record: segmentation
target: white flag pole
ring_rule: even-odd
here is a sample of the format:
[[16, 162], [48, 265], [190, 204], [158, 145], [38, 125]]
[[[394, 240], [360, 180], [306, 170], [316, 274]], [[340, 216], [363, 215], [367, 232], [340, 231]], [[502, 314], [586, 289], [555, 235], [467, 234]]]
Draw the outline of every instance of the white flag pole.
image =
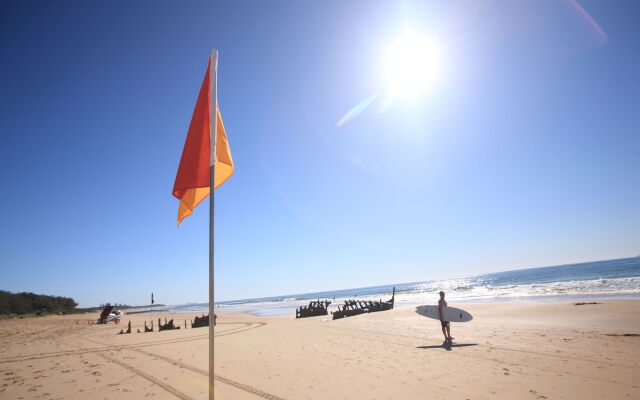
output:
[[217, 127], [217, 76], [218, 54], [218, 50], [212, 50], [211, 56], [210, 83], [211, 94], [210, 117], [211, 124], [210, 129], [211, 134], [210, 143], [211, 150], [210, 165], [210, 210], [209, 233], [209, 399], [214, 400], [214, 382], [215, 378], [214, 371], [214, 324], [215, 320], [214, 295], [214, 195], [216, 151]]

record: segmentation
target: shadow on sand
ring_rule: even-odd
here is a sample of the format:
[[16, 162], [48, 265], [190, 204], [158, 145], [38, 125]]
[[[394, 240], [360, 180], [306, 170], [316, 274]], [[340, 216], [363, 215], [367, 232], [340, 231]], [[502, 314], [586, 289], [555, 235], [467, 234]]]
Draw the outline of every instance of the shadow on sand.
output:
[[442, 345], [424, 346], [419, 346], [416, 348], [421, 349], [429, 349], [442, 348], [448, 351], [451, 351], [453, 347], [461, 347], [474, 346], [478, 345], [477, 343], [459, 344], [453, 344], [449, 342], [443, 342]]

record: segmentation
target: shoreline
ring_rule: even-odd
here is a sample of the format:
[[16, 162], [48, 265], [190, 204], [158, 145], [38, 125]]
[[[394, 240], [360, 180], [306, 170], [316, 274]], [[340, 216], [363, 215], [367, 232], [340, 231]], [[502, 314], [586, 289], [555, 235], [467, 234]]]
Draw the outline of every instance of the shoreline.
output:
[[[609, 294], [605, 295], [597, 294], [592, 295], [587, 294], [585, 295], [559, 295], [547, 296], [543, 295], [537, 296], [505, 297], [501, 297], [477, 299], [447, 299], [448, 304], [491, 304], [506, 303], [529, 302], [568, 302], [591, 301], [640, 301], [640, 294]], [[295, 305], [286, 306], [256, 307], [250, 307], [251, 302], [246, 306], [241, 306], [231, 309], [223, 305], [220, 309], [216, 308], [216, 313], [243, 312], [258, 316], [266, 316], [291, 314], [295, 315], [295, 309], [300, 305], [306, 305], [310, 300], [306, 301], [301, 300]], [[404, 307], [413, 307], [425, 304], [437, 304], [438, 297], [434, 295], [432, 303], [414, 302], [403, 302], [396, 298], [396, 304], [395, 308]], [[192, 309], [180, 310], [181, 305], [176, 306], [169, 306], [168, 310], [178, 314], [187, 313], [208, 313], [208, 309], [204, 308], [198, 312]], [[335, 311], [340, 303], [332, 303], [329, 307], [330, 311]]]

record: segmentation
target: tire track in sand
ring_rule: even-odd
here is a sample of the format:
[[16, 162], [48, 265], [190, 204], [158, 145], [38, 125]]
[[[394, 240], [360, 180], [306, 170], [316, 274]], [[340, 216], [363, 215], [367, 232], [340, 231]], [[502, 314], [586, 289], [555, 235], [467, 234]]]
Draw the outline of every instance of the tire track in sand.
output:
[[[204, 370], [168, 357], [147, 351], [140, 348], [145, 346], [124, 346], [120, 348], [111, 348], [108, 350], [127, 350], [132, 351], [157, 359], [202, 375], [208, 377], [209, 373]], [[255, 387], [215, 374], [214, 377], [218, 381], [268, 400], [285, 400], [284, 398], [265, 392]], [[162, 388], [182, 399], [185, 395], [169, 385], [163, 382], [158, 381], [138, 369], [118, 360], [107, 357], [103, 354], [98, 354], [122, 366], [132, 372], [139, 374], [144, 378], [154, 383], [158, 382]], [[264, 326], [266, 322], [258, 322], [257, 325], [253, 325], [247, 328], [230, 332], [232, 329], [215, 336], [222, 336], [242, 332]], [[86, 338], [79, 338], [82, 340], [102, 345], [105, 343]], [[152, 345], [159, 345], [167, 343], [155, 343]]]
[[171, 394], [178, 398], [182, 400], [194, 400], [193, 398], [181, 392], [172, 386], [160, 381], [140, 370], [132, 366], [121, 361], [106, 355], [107, 354], [99, 353], [98, 355], [114, 363], [119, 365], [129, 371], [143, 378], [160, 387]]
[[[105, 354], [106, 351], [130, 350], [165, 361], [173, 365], [181, 367], [191, 371], [209, 377], [209, 372], [167, 357], [146, 351], [140, 348], [145, 347], [167, 344], [179, 343], [207, 338], [208, 334], [193, 337], [180, 339], [169, 339], [132, 345], [112, 346], [99, 348], [75, 350], [60, 352], [42, 353], [31, 356], [25, 357], [16, 356], [9, 359], [0, 360], [0, 363], [16, 362], [44, 358], [72, 355], [78, 355], [90, 353], [94, 353], [114, 363], [160, 387], [177, 398], [183, 400], [194, 400], [193, 398], [175, 388], [159, 380], [137, 368], [122, 361]], [[268, 400], [285, 400], [284, 398], [265, 392], [259, 389], [230, 379], [219, 375], [214, 375], [215, 379], [221, 382]], [[234, 334], [261, 327], [268, 323], [262, 322], [239, 322], [225, 324], [242, 324], [241, 328], [232, 328], [215, 335], [215, 337]], [[105, 343], [86, 338], [78, 338], [78, 339], [105, 346]]]
[[[272, 394], [267, 393], [259, 389], [246, 384], [241, 383], [219, 375], [214, 374], [215, 379], [229, 385], [266, 399], [269, 400], [286, 400], [282, 398]], [[208, 371], [184, 363], [161, 355], [136, 348], [130, 350], [152, 357], [156, 358], [191, 371], [208, 377], [209, 375]]]
[[[128, 346], [112, 347], [107, 350], [127, 350], [132, 351], [167, 362], [171, 364], [199, 374], [208, 377], [209, 373], [204, 370], [182, 362], [154, 353], [141, 349], [141, 347], [145, 347], [153, 345], [172, 344], [173, 342], [161, 343], [146, 344], [143, 346]], [[126, 363], [108, 356], [98, 351], [99, 355], [152, 382], [180, 399], [187, 400], [192, 400], [189, 396], [169, 385], [156, 379], [140, 370]], [[255, 387], [215, 374], [214, 378], [218, 381], [262, 398], [269, 400], [285, 400], [284, 398], [265, 392]], [[238, 333], [264, 326], [268, 323], [262, 322], [256, 322], [252, 323], [243, 323], [246, 327], [241, 327], [242, 329], [233, 328], [215, 335], [215, 337]], [[92, 339], [84, 338], [79, 339], [85, 341], [97, 344], [104, 345], [104, 343]]]
[[[183, 338], [166, 339], [155, 341], [136, 344], [113, 346], [97, 348], [91, 348], [53, 352], [38, 353], [31, 355], [8, 357], [0, 360], [0, 364], [13, 362], [17, 362], [71, 355], [79, 355], [91, 353], [97, 353], [117, 349], [139, 348], [158, 345], [178, 343], [205, 339], [208, 338], [208, 333], [205, 334]], [[227, 324], [244, 325], [238, 328], [232, 328], [214, 335], [216, 337], [234, 334], [261, 327], [267, 324], [264, 322], [240, 322], [236, 323], [224, 323]], [[86, 340], [105, 346], [105, 344], [84, 338], [81, 339]]]

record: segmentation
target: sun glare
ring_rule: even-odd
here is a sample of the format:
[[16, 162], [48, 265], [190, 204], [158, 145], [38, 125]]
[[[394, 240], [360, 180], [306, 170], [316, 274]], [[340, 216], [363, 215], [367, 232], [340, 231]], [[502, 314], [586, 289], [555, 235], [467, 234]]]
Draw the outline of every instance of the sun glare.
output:
[[381, 72], [383, 84], [381, 90], [365, 98], [342, 117], [336, 124], [339, 127], [354, 119], [378, 99], [380, 113], [384, 113], [398, 100], [416, 100], [423, 95], [433, 90], [438, 81], [442, 79], [441, 73], [442, 69], [442, 59], [440, 49], [432, 39], [407, 30], [401, 37], [384, 50], [382, 55]]
[[406, 97], [415, 98], [425, 93], [438, 79], [441, 67], [441, 61], [438, 47], [432, 40], [414, 33], [406, 33], [388, 48], [385, 54], [384, 65], [384, 77], [391, 97]]

